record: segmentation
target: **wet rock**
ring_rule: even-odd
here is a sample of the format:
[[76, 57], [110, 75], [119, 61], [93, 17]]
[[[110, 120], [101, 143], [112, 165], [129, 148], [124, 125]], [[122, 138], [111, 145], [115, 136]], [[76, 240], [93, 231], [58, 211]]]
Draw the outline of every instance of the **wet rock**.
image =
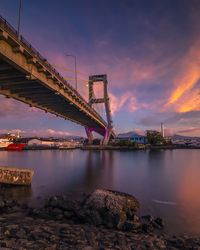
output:
[[[136, 203], [127, 202], [132, 198], [128, 195], [125, 199], [123, 194], [106, 190], [96, 191], [95, 192], [75, 201], [70, 204], [70, 199], [60, 196], [53, 199], [53, 203], [40, 209], [33, 209], [27, 208], [30, 214], [27, 216], [28, 212], [24, 213], [25, 207], [20, 206], [21, 212], [12, 212], [12, 206], [17, 207], [16, 202], [8, 201], [4, 202], [3, 208], [10, 209], [10, 213], [3, 212], [0, 217], [0, 250], [9, 249], [17, 250], [20, 249], [43, 249], [60, 250], [67, 249], [72, 250], [113, 249], [123, 250], [142, 249], [167, 249], [171, 250], [180, 249], [200, 249], [200, 237], [193, 238], [186, 236], [174, 237], [168, 238], [163, 234], [161, 234], [154, 230], [155, 225], [160, 228], [165, 225], [161, 218], [154, 219], [151, 215], [140, 218], [135, 214], [139, 205], [133, 200]], [[76, 224], [70, 217], [77, 218]], [[122, 230], [117, 230], [119, 223]], [[89, 223], [81, 223], [81, 221], [87, 222]], [[98, 224], [98, 227], [93, 226]], [[60, 216], [60, 222], [58, 219]]]
[[125, 225], [126, 221], [130, 221], [134, 222], [133, 219], [136, 212], [139, 207], [139, 203], [136, 198], [130, 195], [124, 193], [113, 191], [107, 190], [97, 189], [86, 199], [82, 210], [79, 214], [85, 221], [95, 225], [103, 225], [109, 228], [123, 229]]
[[5, 204], [5, 203], [0, 197], [0, 210], [4, 208]]
[[144, 221], [149, 223], [154, 221], [154, 217], [151, 215], [143, 215], [145, 216], [141, 216], [141, 219]]
[[74, 212], [72, 211], [64, 211], [63, 216], [64, 214], [64, 217], [68, 219], [72, 219], [74, 215]]
[[5, 227], [3, 231], [3, 234], [8, 237], [11, 238], [16, 237], [17, 231], [18, 233], [19, 226], [17, 225], [9, 225]]
[[154, 220], [154, 225], [156, 225], [156, 227], [163, 229], [165, 225], [163, 219], [159, 217]]
[[143, 223], [142, 226], [142, 230], [144, 233], [148, 233], [153, 232], [153, 227], [151, 223]]
[[55, 208], [51, 210], [51, 215], [54, 216], [62, 215], [63, 211], [62, 210], [58, 208]]
[[82, 201], [83, 203], [84, 198], [83, 196], [76, 198], [78, 197], [72, 197], [71, 195], [67, 196], [63, 195], [64, 196], [56, 196], [50, 197], [47, 201], [45, 205], [46, 208], [50, 207], [53, 208], [58, 208], [65, 211], [73, 211], [75, 212], [79, 210], [81, 206]]
[[[69, 218], [77, 221], [84, 222], [97, 226], [103, 225], [109, 228], [121, 229], [128, 228], [137, 228], [132, 225], [131, 227], [127, 226], [131, 223], [134, 224], [134, 217], [136, 212], [139, 207], [139, 202], [132, 196], [124, 193], [108, 190], [98, 189], [89, 195], [84, 194], [84, 195], [74, 198], [67, 196], [54, 196], [49, 199], [45, 206], [47, 214], [48, 213], [52, 216], [58, 218]], [[130, 221], [127, 224], [126, 221]]]
[[164, 228], [164, 221], [160, 218], [159, 217], [155, 219], [154, 218], [154, 217], [150, 215], [146, 215], [141, 217], [142, 226], [142, 230], [146, 233], [152, 232], [154, 228], [155, 229], [159, 229], [160, 230]]

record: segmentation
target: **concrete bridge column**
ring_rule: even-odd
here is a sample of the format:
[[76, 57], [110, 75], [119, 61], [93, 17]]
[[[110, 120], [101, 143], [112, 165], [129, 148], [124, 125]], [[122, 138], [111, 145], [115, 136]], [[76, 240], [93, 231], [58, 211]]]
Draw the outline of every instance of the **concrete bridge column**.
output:
[[[107, 75], [92, 75], [90, 76], [89, 77], [89, 105], [91, 106], [94, 104], [102, 103], [106, 106], [105, 107], [107, 122], [107, 128], [105, 128], [105, 132], [104, 137], [102, 143], [103, 145], [107, 145], [113, 132], [112, 127], [113, 129], [111, 115], [110, 104], [108, 95], [108, 91], [107, 87], [108, 83], [107, 79]], [[94, 85], [97, 83], [99, 83], [103, 84], [103, 97], [101, 98], [96, 98], [94, 92]]]
[[110, 128], [106, 128], [105, 131], [105, 133], [102, 144], [105, 145], [107, 145], [110, 140], [111, 135], [112, 131], [112, 129]]
[[86, 134], [88, 139], [88, 144], [92, 144], [93, 138], [92, 129], [88, 127], [85, 127]]

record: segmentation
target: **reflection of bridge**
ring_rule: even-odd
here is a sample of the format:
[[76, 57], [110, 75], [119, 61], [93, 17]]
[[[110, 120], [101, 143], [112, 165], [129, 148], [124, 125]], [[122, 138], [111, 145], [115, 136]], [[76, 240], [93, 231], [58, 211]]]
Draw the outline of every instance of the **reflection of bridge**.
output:
[[[22, 36], [18, 37], [16, 30], [3, 19], [0, 16], [0, 94], [2, 94], [43, 110], [54, 114], [65, 119], [68, 119], [85, 127], [89, 139], [92, 140], [92, 130], [104, 136], [103, 144], [107, 144], [110, 138], [115, 136], [112, 128], [112, 124], [110, 116], [109, 101], [107, 94], [107, 82], [106, 75], [92, 76], [89, 79], [89, 88], [90, 92], [89, 97], [89, 105], [78, 92], [48, 63], [46, 59], [41, 56]], [[104, 98], [100, 99], [94, 99], [93, 92], [93, 85], [96, 81], [100, 81], [104, 83]], [[106, 108], [107, 118], [108, 122], [105, 121], [92, 107], [92, 103], [104, 103]]]

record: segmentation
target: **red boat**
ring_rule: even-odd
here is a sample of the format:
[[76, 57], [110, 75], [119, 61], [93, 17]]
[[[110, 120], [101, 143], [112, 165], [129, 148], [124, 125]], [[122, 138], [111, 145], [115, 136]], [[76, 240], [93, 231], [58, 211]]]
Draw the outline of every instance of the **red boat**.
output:
[[13, 143], [9, 145], [6, 147], [6, 150], [13, 151], [21, 151], [25, 148], [26, 144], [24, 143]]

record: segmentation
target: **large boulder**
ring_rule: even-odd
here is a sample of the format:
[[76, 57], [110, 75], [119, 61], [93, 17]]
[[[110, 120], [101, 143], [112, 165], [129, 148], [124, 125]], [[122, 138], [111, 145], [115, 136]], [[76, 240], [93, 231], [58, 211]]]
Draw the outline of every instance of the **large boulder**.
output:
[[138, 208], [139, 208], [139, 204], [138, 200], [134, 197], [125, 193], [115, 191], [100, 189], [98, 189], [91, 193], [85, 201], [83, 206], [80, 212], [79, 211], [79, 216], [83, 218], [85, 221], [95, 225], [103, 225], [109, 228], [125, 229], [126, 225], [131, 223], [135, 224], [137, 220], [135, 214]]
[[141, 225], [138, 217], [135, 215], [139, 206], [138, 200], [134, 197], [128, 194], [115, 191], [100, 189], [98, 189], [90, 194], [83, 194], [79, 197], [61, 196], [56, 196], [52, 197], [47, 201], [46, 206], [46, 212], [52, 216], [57, 218], [58, 216], [61, 217], [61, 215], [65, 218], [71, 219], [75, 220], [79, 222], [83, 222], [98, 226], [102, 225], [108, 228], [120, 229], [125, 230], [130, 230], [135, 229]]

